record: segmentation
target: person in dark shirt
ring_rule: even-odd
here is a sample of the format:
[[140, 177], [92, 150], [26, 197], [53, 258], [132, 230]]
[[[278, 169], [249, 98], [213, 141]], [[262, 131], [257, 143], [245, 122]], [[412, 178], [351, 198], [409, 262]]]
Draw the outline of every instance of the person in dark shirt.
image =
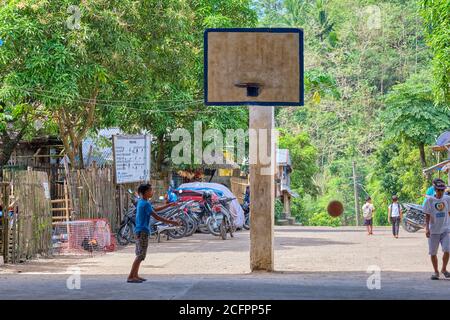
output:
[[150, 217], [167, 224], [171, 224], [177, 226], [181, 224], [176, 221], [166, 219], [156, 214], [156, 212], [163, 210], [175, 204], [171, 203], [154, 209], [148, 200], [153, 196], [153, 190], [150, 184], [143, 184], [139, 186], [138, 191], [140, 198], [137, 204], [136, 221], [135, 231], [136, 239], [136, 257], [133, 263], [127, 282], [132, 283], [140, 283], [147, 280], [138, 276], [138, 273], [141, 262], [145, 260], [148, 244], [148, 239], [150, 232]]

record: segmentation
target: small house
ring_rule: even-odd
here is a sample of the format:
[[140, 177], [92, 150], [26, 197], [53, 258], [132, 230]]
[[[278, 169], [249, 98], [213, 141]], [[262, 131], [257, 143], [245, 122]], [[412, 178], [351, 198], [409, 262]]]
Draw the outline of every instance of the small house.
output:
[[291, 205], [292, 197], [298, 197], [297, 193], [291, 190], [290, 185], [290, 176], [292, 169], [291, 161], [288, 149], [277, 149], [276, 154], [276, 159], [277, 167], [275, 180], [276, 182], [276, 197], [281, 199], [284, 207], [284, 212], [285, 218], [291, 218]]

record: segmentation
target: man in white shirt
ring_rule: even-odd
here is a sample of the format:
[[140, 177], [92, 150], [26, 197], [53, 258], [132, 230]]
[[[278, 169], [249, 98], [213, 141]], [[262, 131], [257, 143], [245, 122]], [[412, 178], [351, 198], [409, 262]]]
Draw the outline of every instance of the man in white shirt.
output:
[[393, 236], [397, 239], [398, 239], [399, 231], [400, 224], [402, 219], [402, 209], [398, 201], [398, 197], [395, 195], [392, 198], [393, 203], [389, 205], [388, 210], [388, 222], [392, 224], [392, 228]]
[[362, 209], [364, 220], [364, 224], [367, 228], [368, 235], [373, 235], [373, 216], [374, 210], [375, 210], [370, 197], [366, 197], [366, 202], [363, 206]]
[[429, 252], [434, 270], [434, 273], [431, 277], [432, 280], [439, 280], [439, 274], [437, 253], [440, 243], [444, 253], [441, 271], [445, 278], [450, 278], [450, 274], [446, 269], [449, 261], [450, 243], [449, 233], [450, 219], [450, 197], [444, 195], [444, 190], [447, 188], [445, 182], [441, 179], [433, 179], [433, 185], [435, 189], [435, 196], [428, 197], [424, 205], [424, 212], [426, 215], [426, 234], [429, 244]]

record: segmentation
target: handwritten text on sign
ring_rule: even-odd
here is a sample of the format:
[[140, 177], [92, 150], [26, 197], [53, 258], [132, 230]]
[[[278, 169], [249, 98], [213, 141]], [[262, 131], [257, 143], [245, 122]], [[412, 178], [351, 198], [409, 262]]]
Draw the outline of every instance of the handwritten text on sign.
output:
[[116, 183], [120, 184], [146, 181], [150, 181], [150, 144], [151, 146], [150, 136], [146, 135], [147, 136], [114, 136], [114, 153], [115, 159], [114, 159], [116, 174]]

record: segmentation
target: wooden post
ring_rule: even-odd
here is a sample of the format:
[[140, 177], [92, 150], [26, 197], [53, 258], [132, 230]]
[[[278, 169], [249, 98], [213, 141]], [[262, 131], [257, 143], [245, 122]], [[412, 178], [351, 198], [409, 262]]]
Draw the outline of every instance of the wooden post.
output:
[[352, 162], [353, 176], [354, 194], [355, 209], [356, 221], [356, 226], [359, 226], [359, 206], [358, 195], [356, 171], [356, 165], [355, 161]]
[[291, 217], [290, 204], [290, 196], [288, 192], [287, 191], [283, 191], [283, 199], [284, 211], [286, 218], [286, 219]]
[[65, 156], [64, 159], [64, 169], [65, 167], [67, 185], [69, 194], [70, 194], [71, 208], [73, 213], [71, 218], [76, 220], [79, 216], [80, 215], [79, 204], [77, 200], [76, 191], [76, 185], [74, 182], [74, 177], [71, 171], [67, 160], [67, 156]]
[[[437, 152], [437, 163], [440, 163], [440, 152]], [[438, 170], [438, 178], [441, 178], [441, 170]]]
[[275, 180], [274, 182], [275, 170], [275, 152], [274, 121], [274, 107], [266, 107], [250, 106], [250, 148], [249, 152], [250, 160], [250, 190], [251, 198], [250, 209], [251, 215], [250, 244], [250, 266], [252, 271], [274, 271], [274, 248], [273, 244], [274, 230]]
[[122, 214], [124, 210], [124, 204], [123, 199], [124, 201], [123, 190], [122, 185], [117, 185], [117, 187], [119, 191], [119, 220], [118, 218], [119, 224], [122, 219], [123, 219]]
[[[8, 197], [8, 184], [1, 179], [0, 180], [0, 188], [2, 199], [0, 199], [0, 200], [3, 204], [3, 214], [1, 218], [2, 222], [2, 238], [3, 236], [2, 243], [2, 249], [4, 249], [0, 253], [3, 257], [5, 263], [9, 262], [8, 261], [9, 236], [8, 219], [8, 214], [7, 208], [9, 200]], [[1, 168], [0, 166], [0, 170], [3, 170], [2, 166]]]
[[[450, 185], [450, 169], [446, 172], [448, 172], [448, 185]], [[447, 149], [448, 158], [446, 159], [450, 159], [450, 149]]]
[[69, 199], [67, 183], [67, 179], [65, 179], [64, 182], [64, 199], [65, 209], [66, 221], [69, 222], [70, 220], [70, 210]]
[[67, 176], [65, 180], [64, 178], [64, 203], [65, 207], [66, 223], [66, 229], [68, 238], [67, 239], [70, 248], [71, 240], [70, 223], [69, 225], [70, 217], [70, 209], [69, 196], [68, 185]]
[[115, 135], [112, 136], [112, 141], [113, 161], [113, 168], [112, 166], [113, 174], [113, 181], [115, 188], [116, 198], [118, 195], [118, 201], [115, 202], [118, 203], [118, 207], [117, 214], [119, 223], [119, 225], [122, 219], [123, 205], [122, 189], [121, 187], [117, 182], [117, 176], [116, 163], [115, 142]]

